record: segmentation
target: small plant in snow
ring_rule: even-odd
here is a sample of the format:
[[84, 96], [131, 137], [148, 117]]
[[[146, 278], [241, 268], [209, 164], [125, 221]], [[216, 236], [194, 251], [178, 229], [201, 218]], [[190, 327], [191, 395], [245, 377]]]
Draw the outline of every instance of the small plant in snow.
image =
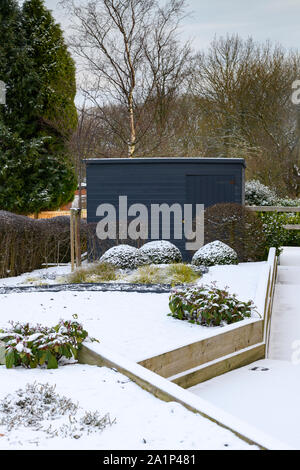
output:
[[168, 241], [162, 240], [152, 241], [145, 244], [138, 250], [149, 259], [148, 264], [167, 264], [174, 263], [182, 261], [182, 256], [180, 250], [173, 244]]
[[[0, 401], [0, 425], [5, 426], [8, 432], [20, 427], [24, 427], [45, 432], [50, 437], [61, 437], [65, 438], [69, 437], [77, 439], [92, 432], [102, 431], [108, 426], [112, 425], [115, 421], [111, 421], [109, 414], [103, 416], [97, 411], [82, 411], [77, 403], [72, 402], [72, 400], [60, 395], [55, 392], [55, 387], [48, 384], [34, 384], [27, 384], [24, 389], [19, 389], [14, 393], [8, 395]], [[57, 426], [52, 425], [56, 422]]]
[[246, 302], [239, 301], [234, 294], [230, 294], [227, 289], [219, 289], [213, 282], [210, 287], [204, 285], [197, 287], [193, 287], [186, 289], [174, 290], [171, 294], [169, 300], [170, 315], [178, 319], [187, 321], [201, 325], [208, 326], [218, 326], [237, 322], [251, 316], [252, 311], [254, 311], [254, 306], [252, 301]]
[[238, 257], [236, 252], [230, 247], [224, 243], [218, 240], [217, 240], [203, 246], [198, 250], [197, 250], [192, 259], [192, 264], [200, 266], [200, 265], [209, 266], [217, 265], [236, 264], [238, 263]]
[[21, 365], [32, 368], [46, 364], [48, 369], [58, 368], [58, 361], [61, 357], [72, 358], [77, 358], [77, 354], [81, 344], [89, 334], [83, 329], [82, 325], [75, 321], [65, 321], [61, 320], [55, 327], [47, 327], [40, 325], [33, 326], [27, 323], [10, 322], [11, 327], [5, 330], [0, 330], [0, 340], [4, 342], [5, 346], [5, 355], [6, 367], [10, 368]]
[[149, 260], [145, 255], [136, 248], [129, 245], [122, 244], [113, 247], [109, 249], [102, 255], [100, 259], [100, 263], [108, 263], [112, 265], [117, 268], [126, 269], [134, 269], [140, 266], [147, 264]]
[[278, 201], [278, 197], [276, 194], [276, 192], [263, 184], [259, 181], [254, 179], [246, 182], [245, 185], [245, 201], [247, 205], [265, 206], [276, 205]]

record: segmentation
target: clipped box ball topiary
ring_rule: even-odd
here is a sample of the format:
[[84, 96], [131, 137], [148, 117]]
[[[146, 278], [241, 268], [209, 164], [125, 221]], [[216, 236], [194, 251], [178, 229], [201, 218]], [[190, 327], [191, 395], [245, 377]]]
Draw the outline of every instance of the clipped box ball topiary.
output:
[[128, 245], [124, 244], [120, 244], [109, 249], [102, 255], [100, 259], [100, 263], [109, 263], [117, 268], [124, 269], [135, 269], [138, 267], [149, 263], [148, 257], [142, 252], [135, 247]]
[[182, 256], [180, 250], [173, 244], [168, 241], [162, 240], [157, 241], [152, 241], [145, 244], [139, 249], [140, 253], [141, 253], [147, 257], [149, 261], [149, 264], [168, 264], [180, 262], [182, 261]]
[[236, 264], [238, 263], [238, 257], [236, 252], [231, 248], [227, 245], [220, 241], [216, 240], [201, 247], [194, 255], [192, 259], [192, 264], [199, 266], [203, 265], [206, 266]]

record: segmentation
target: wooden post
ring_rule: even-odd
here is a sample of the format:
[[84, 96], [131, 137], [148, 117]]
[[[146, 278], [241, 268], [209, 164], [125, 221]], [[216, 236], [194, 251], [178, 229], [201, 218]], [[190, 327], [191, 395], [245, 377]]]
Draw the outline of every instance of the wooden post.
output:
[[75, 250], [76, 262], [76, 266], [77, 268], [81, 266], [81, 250], [80, 231], [81, 213], [81, 209], [75, 209]]
[[73, 273], [74, 269], [74, 211], [71, 207], [70, 214], [70, 241], [71, 259], [71, 270]]

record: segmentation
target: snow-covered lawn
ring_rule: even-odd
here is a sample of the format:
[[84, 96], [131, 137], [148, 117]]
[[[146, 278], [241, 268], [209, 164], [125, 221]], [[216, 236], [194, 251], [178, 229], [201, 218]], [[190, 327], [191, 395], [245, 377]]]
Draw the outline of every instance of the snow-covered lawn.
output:
[[[83, 410], [92, 411], [98, 410], [102, 416], [109, 412], [111, 420], [116, 419], [115, 423], [103, 430], [83, 435], [79, 438], [50, 437], [45, 431], [19, 426], [9, 432], [4, 426], [0, 426], [0, 449], [137, 449], [257, 449], [249, 445], [230, 432], [210, 421], [185, 409], [182, 405], [173, 402], [167, 403], [161, 401], [139, 387], [126, 377], [111, 369], [80, 365], [65, 365], [56, 370], [35, 369], [31, 370], [20, 368], [7, 370], [4, 366], [0, 366], [0, 401], [7, 395], [33, 382], [55, 384], [57, 393], [71, 399], [80, 406]], [[45, 429], [51, 424], [53, 429], [57, 429], [64, 423], [69, 424], [68, 414], [56, 420], [42, 423]]]
[[[72, 315], [77, 314], [78, 318], [90, 335], [100, 340], [103, 345], [137, 362], [142, 360], [208, 337], [232, 328], [236, 328], [240, 323], [223, 327], [206, 327], [192, 324], [178, 320], [168, 316], [169, 310], [168, 304], [169, 294], [163, 294], [126, 292], [45, 292], [32, 292], [4, 294], [0, 295], [0, 328], [6, 326], [9, 320], [44, 324], [51, 326], [58, 323], [60, 319], [72, 319]], [[218, 285], [223, 287], [227, 285], [241, 300], [255, 300], [255, 294], [264, 263], [244, 263], [239, 265], [221, 266], [212, 267], [209, 272], [201, 278], [200, 283], [209, 283], [215, 280]], [[242, 320], [248, 323], [258, 318], [257, 314], [253, 319]]]

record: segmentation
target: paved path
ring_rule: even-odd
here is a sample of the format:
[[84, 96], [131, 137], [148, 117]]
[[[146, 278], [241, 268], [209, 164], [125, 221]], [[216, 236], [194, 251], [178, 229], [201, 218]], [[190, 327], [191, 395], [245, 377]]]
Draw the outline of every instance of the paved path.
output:
[[285, 247], [280, 257], [280, 263], [275, 290], [268, 355], [267, 359], [258, 361], [252, 364], [230, 372], [190, 388], [191, 391], [237, 417], [243, 420], [296, 449], [300, 449], [300, 321], [300, 248]]
[[294, 449], [300, 449], [300, 408], [299, 404], [300, 390], [300, 364], [296, 366], [287, 361], [264, 359], [235, 370], [190, 388], [189, 391], [193, 392], [202, 398], [221, 408], [225, 411], [251, 425]]
[[285, 247], [280, 257], [280, 264], [278, 268], [278, 275], [275, 290], [270, 335], [268, 358], [272, 359], [290, 361], [294, 351], [293, 347], [297, 346], [297, 341], [300, 341], [300, 248], [289, 247]]

